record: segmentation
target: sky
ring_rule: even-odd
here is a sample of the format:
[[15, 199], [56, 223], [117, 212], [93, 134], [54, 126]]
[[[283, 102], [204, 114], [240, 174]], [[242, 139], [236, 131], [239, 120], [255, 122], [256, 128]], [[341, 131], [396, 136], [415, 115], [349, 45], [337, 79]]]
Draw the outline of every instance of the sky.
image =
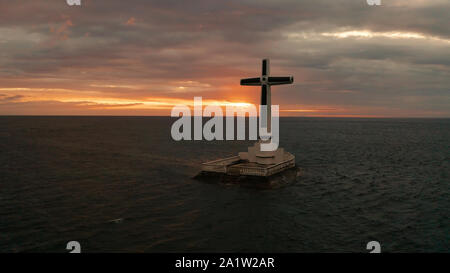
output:
[[294, 76], [294, 84], [272, 87], [272, 103], [280, 106], [280, 116], [391, 117], [450, 117], [450, 0], [381, 0], [382, 6], [369, 6], [365, 0], [193, 0], [81, 0], [81, 6], [68, 6], [65, 0], [0, 0], [0, 115], [169, 115], [173, 106], [179, 104], [192, 105], [194, 96], [202, 96], [204, 105], [259, 105], [260, 88], [239, 85], [240, 78], [259, 77], [261, 70], [261, 58], [271, 58], [271, 75]]

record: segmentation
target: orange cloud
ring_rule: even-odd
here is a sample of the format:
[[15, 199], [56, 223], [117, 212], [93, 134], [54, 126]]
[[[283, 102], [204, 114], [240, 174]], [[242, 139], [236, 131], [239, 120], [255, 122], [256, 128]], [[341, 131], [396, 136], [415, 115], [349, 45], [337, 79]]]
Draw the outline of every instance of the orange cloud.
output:
[[124, 24], [130, 26], [132, 25], [135, 25], [136, 19], [133, 17], [129, 18], [129, 20]]
[[75, 26], [74, 25], [70, 19], [67, 19], [63, 24], [56, 28], [52, 26], [50, 28], [50, 32], [54, 34], [56, 39], [63, 40], [69, 39], [68, 38], [69, 33], [68, 31], [69, 27]]

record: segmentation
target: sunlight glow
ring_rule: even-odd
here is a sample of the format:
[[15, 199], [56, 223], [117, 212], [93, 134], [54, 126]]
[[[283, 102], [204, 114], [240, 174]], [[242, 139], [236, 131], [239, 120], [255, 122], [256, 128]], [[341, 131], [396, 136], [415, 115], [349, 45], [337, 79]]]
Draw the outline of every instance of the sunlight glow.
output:
[[450, 43], [450, 40], [442, 39], [438, 37], [431, 36], [427, 36], [421, 33], [409, 32], [374, 32], [367, 30], [351, 30], [353, 31], [335, 32], [329, 32], [321, 33], [322, 36], [329, 37], [333, 37], [342, 39], [343, 38], [374, 38], [378, 37], [394, 39], [427, 39], [445, 42]]
[[[47, 102], [51, 101], [63, 103], [71, 103], [83, 107], [94, 109], [130, 109], [153, 110], [169, 110], [176, 105], [185, 105], [192, 108], [194, 107], [194, 99], [162, 97], [152, 97], [136, 99], [116, 98], [111, 97], [107, 98], [100, 92], [94, 91], [76, 90], [56, 88], [51, 89], [41, 88], [13, 87], [15, 88], [0, 88], [0, 92], [7, 94], [11, 97], [18, 96], [14, 98], [14, 102], [19, 103], [46, 101]], [[219, 100], [207, 99], [203, 99], [203, 106], [214, 105], [212, 106], [227, 107], [248, 108], [254, 104], [239, 101]], [[181, 86], [178, 88], [183, 89], [186, 87]], [[21, 92], [20, 96], [17, 92]]]

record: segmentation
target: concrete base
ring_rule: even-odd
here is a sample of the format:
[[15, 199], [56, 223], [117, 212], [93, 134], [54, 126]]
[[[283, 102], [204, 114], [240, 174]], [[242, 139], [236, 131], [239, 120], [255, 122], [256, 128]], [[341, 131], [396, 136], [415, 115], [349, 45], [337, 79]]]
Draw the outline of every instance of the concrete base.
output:
[[225, 173], [218, 173], [212, 172], [202, 171], [193, 178], [203, 182], [214, 184], [218, 184], [228, 186], [234, 186], [243, 187], [266, 190], [269, 189], [274, 189], [284, 187], [296, 183], [297, 179], [300, 175], [300, 170], [297, 168], [291, 168], [267, 177], [263, 176], [234, 175], [229, 175]]
[[285, 153], [283, 148], [279, 148], [274, 151], [261, 151], [261, 141], [254, 144], [254, 146], [248, 147], [248, 152], [239, 152], [239, 156], [241, 160], [247, 160], [248, 162], [255, 163], [262, 165], [268, 165], [277, 164], [282, 162], [286, 160], [285, 157]]
[[[295, 167], [295, 156], [281, 149], [282, 153], [283, 154], [277, 155], [277, 163], [267, 163], [274, 160], [274, 157], [267, 157], [267, 162], [263, 157], [262, 161], [266, 164], [262, 164], [257, 162], [251, 162], [240, 154], [241, 155], [207, 162], [202, 164], [202, 172], [219, 173], [235, 176], [253, 176], [268, 177], [288, 169]], [[276, 154], [280, 153], [280, 148], [276, 153]]]

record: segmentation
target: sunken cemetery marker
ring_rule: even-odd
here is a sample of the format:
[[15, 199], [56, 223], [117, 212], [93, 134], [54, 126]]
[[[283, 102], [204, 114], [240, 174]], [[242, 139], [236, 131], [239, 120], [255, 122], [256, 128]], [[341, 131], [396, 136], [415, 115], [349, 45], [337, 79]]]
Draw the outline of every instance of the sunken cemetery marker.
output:
[[[241, 79], [241, 85], [256, 86], [261, 86], [260, 127], [260, 136], [258, 142], [253, 146], [248, 148], [247, 152], [241, 152], [236, 156], [206, 162], [202, 164], [202, 174], [221, 174], [233, 176], [268, 177], [280, 173], [285, 170], [295, 167], [295, 156], [281, 148], [271, 142], [272, 125], [271, 96], [271, 85], [289, 84], [293, 83], [293, 76], [287, 76], [282, 77], [276, 76], [270, 76], [270, 67], [269, 59], [262, 60], [262, 74], [260, 77]], [[273, 149], [263, 148], [272, 145]]]

